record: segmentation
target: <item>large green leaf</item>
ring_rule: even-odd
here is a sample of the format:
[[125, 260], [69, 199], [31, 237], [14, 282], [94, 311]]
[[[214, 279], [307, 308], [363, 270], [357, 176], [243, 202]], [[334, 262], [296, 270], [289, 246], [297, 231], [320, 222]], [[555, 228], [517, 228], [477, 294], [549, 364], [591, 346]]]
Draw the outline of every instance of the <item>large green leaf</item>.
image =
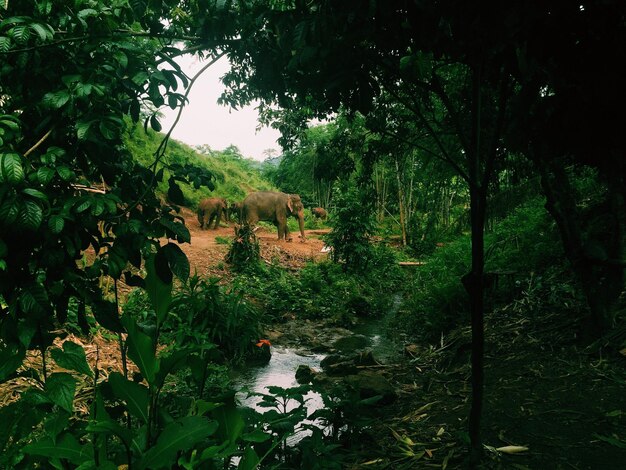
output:
[[149, 406], [148, 390], [145, 386], [128, 380], [120, 374], [116, 372], [112, 372], [109, 376], [108, 381], [116, 397], [120, 399], [126, 403], [129, 413], [139, 419], [145, 424], [148, 419], [148, 404]]
[[43, 218], [43, 211], [40, 205], [36, 202], [31, 200], [26, 200], [23, 205], [18, 216], [18, 221], [22, 227], [32, 231], [36, 231], [40, 226], [42, 222]]
[[213, 434], [218, 429], [218, 423], [199, 416], [189, 416], [180, 419], [168, 425], [163, 431], [159, 437], [155, 446], [148, 450], [142, 460], [139, 464], [139, 468], [148, 468], [155, 469], [172, 467], [176, 461], [176, 454], [181, 451], [189, 449]]
[[155, 380], [155, 375], [159, 367], [159, 363], [156, 357], [156, 349], [155, 344], [152, 338], [138, 329], [136, 324], [133, 319], [126, 315], [122, 318], [122, 322], [128, 333], [126, 342], [128, 349], [128, 357], [137, 365], [149, 384], [153, 385]]
[[180, 280], [184, 282], [188, 279], [190, 272], [190, 266], [189, 261], [186, 255], [182, 250], [179, 245], [173, 243], [169, 243], [163, 246], [164, 253], [168, 261], [169, 266], [174, 275], [176, 275]]
[[46, 394], [51, 401], [63, 409], [71, 413], [73, 412], [73, 403], [76, 387], [76, 381], [72, 375], [67, 373], [53, 373], [47, 379], [45, 385]]
[[40, 283], [33, 283], [23, 287], [18, 299], [20, 308], [27, 313], [39, 315], [39, 314], [43, 314], [51, 310], [51, 305], [45, 288]]
[[0, 153], [0, 182], [6, 182], [12, 184], [17, 184], [24, 180], [24, 170], [22, 165], [21, 158], [17, 153]]
[[118, 309], [115, 303], [104, 300], [93, 302], [92, 309], [93, 315], [98, 323], [105, 328], [113, 332], [120, 333], [124, 331], [124, 329], [119, 318]]
[[255, 470], [260, 462], [260, 460], [253, 447], [248, 445], [244, 451], [244, 454], [237, 467], [240, 470]]
[[163, 274], [159, 275], [157, 271], [157, 261], [162, 266], [161, 260], [165, 260], [165, 268], [170, 269], [167, 265], [167, 261], [161, 249], [157, 254], [152, 254], [146, 259], [145, 266], [147, 274], [145, 279], [146, 285], [146, 290], [153, 308], [156, 313], [158, 323], [162, 324], [167, 314], [172, 298], [172, 290], [171, 273], [169, 282], [163, 280]]
[[25, 347], [15, 344], [9, 344], [1, 345], [0, 343], [0, 383], [1, 383], [12, 377], [15, 372], [22, 364], [25, 357], [26, 351]]
[[63, 344], [63, 350], [55, 348], [51, 350], [51, 356], [59, 366], [69, 370], [73, 370], [91, 377], [93, 374], [91, 368], [89, 367], [84, 349], [79, 345], [70, 341], [65, 341]]
[[92, 458], [92, 444], [81, 445], [72, 434], [67, 433], [55, 442], [50, 437], [46, 437], [37, 442], [28, 445], [24, 447], [24, 452], [28, 454], [41, 456], [51, 458], [63, 459], [67, 460], [73, 464], [78, 465]]

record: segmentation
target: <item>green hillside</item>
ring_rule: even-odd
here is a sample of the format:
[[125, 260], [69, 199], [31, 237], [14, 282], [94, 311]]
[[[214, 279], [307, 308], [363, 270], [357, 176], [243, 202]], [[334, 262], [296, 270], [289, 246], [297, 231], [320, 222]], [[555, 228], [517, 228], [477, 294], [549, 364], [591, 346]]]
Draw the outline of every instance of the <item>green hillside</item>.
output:
[[[215, 187], [213, 191], [206, 187], [195, 188], [191, 185], [179, 183], [185, 197], [189, 202], [190, 207], [195, 208], [199, 200], [206, 197], [223, 197], [231, 201], [241, 200], [250, 192], [260, 190], [272, 190], [276, 188], [261, 176], [260, 168], [262, 164], [254, 160], [243, 157], [233, 145], [224, 151], [214, 151], [205, 146], [201, 152], [183, 143], [171, 139], [168, 144], [163, 163], [167, 165], [180, 164], [178, 165], [192, 164], [207, 170], [213, 174]], [[153, 162], [155, 152], [165, 134], [155, 132], [149, 129], [146, 134], [142, 126], [129, 127], [125, 137], [125, 142], [129, 150], [138, 161], [147, 166]], [[167, 181], [169, 174], [166, 168], [163, 180], [159, 185], [159, 192], [165, 195], [167, 191]]]

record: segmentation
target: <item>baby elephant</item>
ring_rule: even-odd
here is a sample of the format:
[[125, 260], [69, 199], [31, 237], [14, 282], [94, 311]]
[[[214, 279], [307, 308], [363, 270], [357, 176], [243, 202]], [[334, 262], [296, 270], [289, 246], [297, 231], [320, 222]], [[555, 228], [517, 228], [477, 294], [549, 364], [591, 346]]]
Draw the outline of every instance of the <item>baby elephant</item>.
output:
[[218, 229], [222, 214], [228, 222], [228, 204], [226, 200], [222, 198], [207, 198], [200, 201], [198, 205], [197, 215], [201, 230], [205, 228], [211, 228], [211, 225], [215, 219], [214, 229]]
[[320, 207], [316, 207], [311, 209], [312, 214], [317, 218], [324, 220], [326, 220], [327, 216], [327, 212], [324, 208]]

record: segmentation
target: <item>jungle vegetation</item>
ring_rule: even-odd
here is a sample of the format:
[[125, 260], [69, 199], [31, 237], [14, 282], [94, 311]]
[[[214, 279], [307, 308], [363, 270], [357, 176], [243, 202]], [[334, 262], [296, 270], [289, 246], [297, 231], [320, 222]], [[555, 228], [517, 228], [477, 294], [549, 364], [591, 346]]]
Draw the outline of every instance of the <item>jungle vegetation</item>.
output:
[[[625, 167], [622, 111], [626, 8], [622, 2], [481, 3], [396, 1], [168, 0], [7, 0], [0, 11], [0, 384], [25, 383], [0, 407], [0, 465], [4, 468], [304, 468], [340, 468], [355, 464], [392, 465], [375, 459], [365, 462], [351, 445], [358, 441], [362, 403], [329, 395], [325, 421], [333, 432], [314, 430], [296, 452], [287, 448], [285, 438], [302, 419], [303, 407], [287, 412], [286, 401], [302, 403], [306, 389], [274, 390], [264, 398], [273, 415], [240, 411], [225, 379], [227, 365], [254, 353], [261, 326], [303, 298], [302, 315], [348, 325], [358, 314], [384, 315], [397, 292], [404, 300], [390, 324], [424, 345], [443, 344], [445, 336], [470, 327], [471, 405], [462, 441], [468, 445], [463, 456], [453, 448], [437, 463], [443, 468], [453, 461], [473, 466], [490, 463], [481, 418], [494, 412], [493, 383], [485, 387], [485, 337], [493, 332], [485, 314], [516, 315], [538, 326], [556, 310], [575, 319], [576, 341], [599, 350], [598, 367], [624, 359]], [[181, 245], [192, 241], [178, 209], [219, 188], [235, 199], [251, 189], [274, 188], [301, 193], [306, 202], [330, 210], [332, 261], [306, 267], [297, 277], [274, 266], [243, 270], [231, 289], [193, 275]], [[267, 162], [259, 173], [234, 147], [218, 153], [203, 147], [192, 157], [160, 126], [159, 109], [165, 106], [182, 111], [195, 78], [185, 75], [174, 59], [188, 53], [206, 59], [207, 66], [226, 55], [232, 64], [222, 102], [235, 107], [258, 99], [263, 123], [281, 129], [284, 151], [279, 162]], [[97, 347], [89, 359], [83, 347], [96, 332], [119, 344], [123, 372], [103, 372]], [[624, 412], [617, 404], [604, 412], [609, 432], [598, 429], [595, 438], [613, 452], [624, 448]], [[402, 456], [397, 459], [409, 469], [433, 450], [394, 434]], [[412, 276], [398, 269], [397, 258], [428, 261]], [[525, 273], [514, 288], [496, 282], [506, 272]], [[138, 290], [122, 302], [117, 288], [121, 280]], [[611, 367], [602, 377], [623, 388], [624, 380]], [[128, 362], [140, 372], [129, 374]]]

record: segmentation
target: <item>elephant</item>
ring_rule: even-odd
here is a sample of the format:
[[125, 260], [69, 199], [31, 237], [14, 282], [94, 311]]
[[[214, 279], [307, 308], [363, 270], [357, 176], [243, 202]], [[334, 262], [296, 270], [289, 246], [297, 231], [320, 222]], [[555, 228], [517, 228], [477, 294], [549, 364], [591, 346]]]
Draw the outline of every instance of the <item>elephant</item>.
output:
[[321, 207], [316, 207], [311, 209], [312, 214], [317, 218], [324, 220], [326, 220], [326, 219], [328, 215], [327, 211], [323, 208]]
[[222, 215], [224, 215], [225, 220], [229, 221], [228, 208], [228, 202], [223, 198], [207, 198], [200, 201], [198, 205], [197, 215], [200, 226], [201, 229], [210, 228], [214, 219], [215, 221], [214, 229], [218, 229]]
[[290, 241], [287, 223], [287, 217], [292, 216], [298, 220], [302, 242], [306, 239], [304, 232], [304, 207], [298, 194], [286, 194], [281, 192], [263, 191], [250, 193], [244, 200], [242, 209], [243, 221], [250, 225], [254, 225], [260, 220], [272, 222], [278, 227], [278, 239]]

